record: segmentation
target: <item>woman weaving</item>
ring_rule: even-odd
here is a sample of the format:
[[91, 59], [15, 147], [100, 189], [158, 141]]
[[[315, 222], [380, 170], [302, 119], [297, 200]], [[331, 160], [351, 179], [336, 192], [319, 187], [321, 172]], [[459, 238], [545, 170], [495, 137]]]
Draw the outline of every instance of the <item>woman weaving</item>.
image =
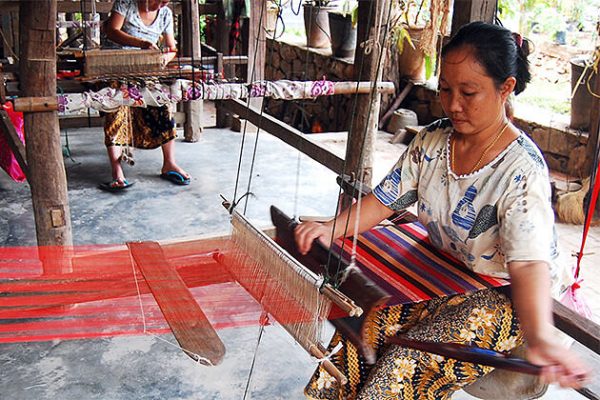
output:
[[310, 399], [443, 399], [487, 373], [491, 369], [394, 345], [384, 346], [386, 335], [403, 334], [412, 339], [467, 344], [499, 351], [507, 351], [526, 341], [528, 361], [543, 366], [542, 379], [546, 382], [557, 382], [566, 387], [579, 387], [588, 375], [587, 368], [551, 333], [553, 324], [551, 295], [557, 298], [571, 282], [566, 266], [558, 263], [547, 166], [535, 144], [509, 121], [505, 106], [510, 94], [522, 92], [531, 77], [521, 39], [504, 28], [479, 22], [466, 25], [443, 48], [439, 88], [441, 104], [448, 118], [432, 123], [417, 135], [387, 177], [362, 201], [359, 216], [356, 205], [340, 214], [337, 219], [323, 224], [312, 222], [303, 223], [296, 228], [296, 240], [300, 251], [306, 254], [315, 239], [327, 242], [342, 235], [349, 217], [349, 227], [359, 218], [359, 231], [366, 231], [395, 212], [418, 202], [418, 217], [435, 246], [459, 259], [476, 273], [511, 279], [511, 298], [494, 289], [436, 299], [420, 303], [385, 307], [374, 319], [369, 338], [377, 352], [378, 360], [374, 366], [367, 365], [353, 350], [351, 343], [336, 333], [331, 343], [332, 347], [342, 340], [342, 350], [331, 357], [332, 361], [347, 375], [349, 383], [341, 387], [321, 370], [317, 371], [305, 391]]
[[[105, 141], [112, 172], [112, 181], [100, 185], [101, 190], [118, 191], [133, 185], [125, 179], [121, 161], [131, 159], [131, 154], [123, 152], [122, 146], [132, 146], [144, 149], [162, 148], [163, 162], [160, 177], [181, 185], [190, 184], [190, 177], [175, 161], [174, 149], [176, 134], [175, 123], [167, 106], [142, 108], [120, 107], [116, 112], [107, 114], [105, 118]], [[165, 66], [176, 55], [176, 44], [173, 33], [173, 19], [171, 10], [166, 6], [169, 0], [115, 0], [110, 16], [104, 25], [104, 30], [107, 38], [121, 48], [158, 49], [158, 40], [162, 36], [165, 50], [162, 61]]]

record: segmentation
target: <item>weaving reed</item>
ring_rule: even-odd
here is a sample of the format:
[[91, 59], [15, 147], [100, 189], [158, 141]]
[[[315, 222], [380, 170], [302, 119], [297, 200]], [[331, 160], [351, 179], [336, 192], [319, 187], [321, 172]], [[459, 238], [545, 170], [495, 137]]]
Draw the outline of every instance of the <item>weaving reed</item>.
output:
[[134, 49], [130, 50], [125, 49], [101, 50], [89, 50], [85, 51], [84, 74], [87, 78], [92, 77], [111, 75], [124, 75], [148, 72], [153, 71], [160, 71], [162, 67], [161, 51], [151, 49], [145, 50]]
[[241, 214], [234, 212], [232, 218], [233, 229], [230, 243], [232, 247], [223, 253], [223, 264], [229, 271], [236, 281], [242, 285], [268, 313], [272, 315], [307, 351], [319, 342], [323, 322], [327, 319], [332, 302], [319, 292], [320, 281], [319, 277], [299, 264], [278, 247], [273, 240], [261, 231], [252, 226]]

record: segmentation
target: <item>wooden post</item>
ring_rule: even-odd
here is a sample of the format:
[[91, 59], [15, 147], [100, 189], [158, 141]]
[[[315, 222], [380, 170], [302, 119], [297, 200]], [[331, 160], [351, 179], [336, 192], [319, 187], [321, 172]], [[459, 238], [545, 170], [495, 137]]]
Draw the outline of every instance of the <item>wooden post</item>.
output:
[[[230, 28], [229, 21], [226, 20], [224, 0], [219, 0], [219, 10], [217, 17], [216, 50], [223, 55], [226, 56], [230, 54], [229, 49], [229, 40]], [[231, 125], [231, 115], [223, 105], [221, 101], [215, 101], [216, 111], [216, 127], [223, 128]], [[231, 78], [232, 71], [230, 67], [223, 66], [223, 70], [218, 70], [217, 73], [223, 73], [223, 79]]]
[[[60, 138], [58, 117], [56, 111], [28, 113], [24, 114], [24, 129], [26, 133], [26, 154], [29, 171], [29, 182], [31, 190], [38, 245], [72, 245], [72, 236], [70, 214], [67, 192], [67, 183]], [[57, 0], [47, 0], [41, 1], [27, 0], [20, 3], [20, 80], [23, 97], [49, 96], [56, 97], [56, 71], [55, 36], [57, 9]]]
[[497, 0], [454, 0], [452, 19], [451, 32], [452, 36], [461, 26], [473, 21], [482, 21], [490, 23], [493, 23], [496, 15], [497, 4]]
[[[374, 89], [371, 94], [358, 96], [357, 107], [352, 119], [346, 150], [346, 174], [353, 174], [366, 185], [372, 186], [373, 162], [373, 151], [376, 138], [381, 100], [381, 94]], [[360, 0], [358, 13], [359, 17], [358, 22], [357, 45], [355, 61], [356, 81], [380, 81], [385, 63], [385, 50], [382, 43], [373, 43], [368, 41], [379, 36], [384, 41], [384, 34], [376, 35], [382, 28], [376, 21], [388, 21], [389, 15], [384, 15], [380, 20], [377, 16], [382, 12], [385, 14], [389, 13], [389, 0]], [[363, 172], [362, 176], [357, 176], [362, 167]], [[365, 50], [370, 47], [371, 51], [367, 54]]]
[[[182, 48], [184, 57], [191, 57], [199, 61], [201, 57], [200, 36], [200, 30], [198, 6], [198, 2], [194, 0], [184, 0], [182, 4], [182, 13], [180, 17], [182, 27], [183, 39]], [[185, 114], [184, 131], [184, 140], [187, 142], [198, 142], [203, 131], [202, 121], [203, 107], [203, 100], [193, 100], [183, 103], [183, 109]], [[192, 68], [196, 68], [195, 64]]]
[[[593, 96], [590, 115], [590, 127], [586, 151], [586, 164], [585, 171], [588, 171], [590, 176], [594, 168], [598, 169], [598, 165], [592, 165], [596, 155], [600, 161], [600, 154], [596, 154], [600, 148], [598, 144], [600, 132], [600, 98]], [[596, 76], [595, 79], [595, 83], [592, 89], [594, 93], [600, 93], [600, 77]], [[594, 214], [596, 219], [600, 219], [600, 200], [596, 205]], [[585, 88], [587, 91], [587, 86]]]
[[[267, 2], [263, 1], [259, 2], [255, 2], [251, 5], [250, 16], [248, 22], [248, 41], [247, 46], [248, 50], [247, 81], [251, 82], [265, 79], [266, 45], [266, 32], [264, 28], [267, 16]], [[250, 98], [249, 104], [256, 109], [262, 109], [264, 98]]]

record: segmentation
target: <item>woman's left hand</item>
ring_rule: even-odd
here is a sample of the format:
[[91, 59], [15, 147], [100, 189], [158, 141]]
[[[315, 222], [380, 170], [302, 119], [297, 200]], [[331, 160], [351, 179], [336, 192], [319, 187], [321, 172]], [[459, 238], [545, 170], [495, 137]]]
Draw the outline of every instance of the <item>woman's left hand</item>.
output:
[[527, 359], [534, 364], [542, 366], [543, 368], [541, 376], [542, 380], [547, 383], [559, 383], [561, 387], [579, 388], [586, 384], [590, 379], [590, 369], [569, 349], [558, 340], [551, 335], [545, 338], [540, 338], [536, 343], [528, 342], [527, 349]]

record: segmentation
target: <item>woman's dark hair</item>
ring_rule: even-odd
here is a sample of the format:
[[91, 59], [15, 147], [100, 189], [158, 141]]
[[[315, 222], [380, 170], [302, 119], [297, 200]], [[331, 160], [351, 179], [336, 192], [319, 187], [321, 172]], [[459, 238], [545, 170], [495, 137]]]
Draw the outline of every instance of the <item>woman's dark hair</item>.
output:
[[515, 94], [521, 93], [531, 78], [527, 56], [529, 52], [528, 43], [518, 35], [514, 34], [507, 29], [503, 27], [482, 22], [472, 22], [461, 27], [443, 48], [441, 54], [442, 58], [454, 50], [465, 47], [470, 47], [473, 51], [475, 57], [485, 70], [488, 75], [495, 81], [498, 86], [511, 76], [516, 78]]

